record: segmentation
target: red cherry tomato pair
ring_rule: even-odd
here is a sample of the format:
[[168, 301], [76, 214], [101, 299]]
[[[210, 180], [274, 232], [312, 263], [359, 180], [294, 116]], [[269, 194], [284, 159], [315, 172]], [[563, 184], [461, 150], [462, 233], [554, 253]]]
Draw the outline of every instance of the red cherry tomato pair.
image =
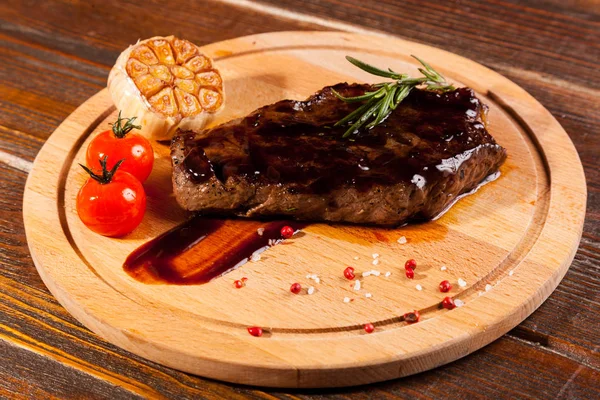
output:
[[100, 173], [96, 173], [89, 168], [81, 165], [90, 176], [77, 195], [76, 205], [79, 216], [83, 223], [94, 232], [107, 236], [115, 237], [122, 236], [134, 230], [142, 221], [146, 206], [146, 197], [142, 183], [150, 174], [154, 160], [153, 150], [149, 141], [141, 135], [129, 132], [140, 127], [132, 124], [135, 118], [122, 118], [119, 112], [119, 116], [111, 131], [104, 131], [94, 138], [87, 149], [86, 162], [88, 166], [94, 166], [100, 163], [101, 169]]

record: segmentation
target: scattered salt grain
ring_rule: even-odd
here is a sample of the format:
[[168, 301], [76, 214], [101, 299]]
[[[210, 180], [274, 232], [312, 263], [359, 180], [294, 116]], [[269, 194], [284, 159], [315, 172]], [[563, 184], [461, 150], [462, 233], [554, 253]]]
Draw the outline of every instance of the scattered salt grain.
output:
[[258, 262], [261, 258], [261, 254], [257, 253], [253, 253], [251, 257], [250, 256], [250, 261], [254, 262]]
[[508, 275], [511, 276], [515, 273], [514, 272], [512, 269], [511, 271], [509, 271]]
[[455, 299], [454, 302], [457, 307], [461, 307], [465, 304], [464, 301], [463, 301], [459, 299]]
[[374, 265], [378, 265], [379, 263], [379, 259], [374, 259], [372, 263]]
[[370, 273], [371, 275], [376, 276], [380, 276], [381, 272], [380, 274], [380, 271], [376, 270], [371, 270]]
[[311, 274], [307, 274], [306, 277], [306, 279], [311, 279], [312, 275]]
[[440, 270], [442, 271], [446, 271], [447, 269], [447, 267], [445, 266], [441, 266]]
[[371, 271], [366, 271], [362, 273], [362, 277], [367, 277], [371, 275]]
[[350, 298], [348, 297], [344, 297], [343, 301], [345, 302], [343, 303], [348, 303], [350, 302]]
[[379, 254], [377, 253], [373, 253], [372, 256], [374, 259], [378, 258], [379, 256]]
[[490, 291], [492, 289], [492, 285], [490, 284], [486, 284], [485, 289], [486, 292]]
[[407, 242], [407, 240], [405, 236], [400, 237], [397, 241], [400, 244], [406, 244]]
[[315, 289], [313, 286], [310, 286], [307, 290], [307, 294], [310, 295], [312, 295], [314, 293]]
[[391, 271], [390, 273], [389, 271], [385, 273], [385, 277], [389, 277], [391, 275]]
[[422, 290], [422, 286], [419, 284], [418, 284], [415, 286], [418, 291], [421, 291]]
[[359, 258], [360, 257], [356, 256], [355, 255], [354, 260], [358, 260]]
[[366, 293], [365, 296], [367, 298], [371, 298], [372, 296], [372, 294], [370, 293]]
[[320, 278], [319, 277], [315, 277], [314, 279], [315, 283], [320, 284]]
[[459, 278], [457, 282], [460, 287], [465, 287], [467, 284], [467, 282], [461, 278]]
[[360, 280], [356, 280], [354, 286], [354, 290], [360, 290], [361, 286], [361, 284]]
[[263, 227], [257, 229], [257, 233], [259, 236], [263, 236], [263, 234], [265, 230], [265, 228], [261, 228]]

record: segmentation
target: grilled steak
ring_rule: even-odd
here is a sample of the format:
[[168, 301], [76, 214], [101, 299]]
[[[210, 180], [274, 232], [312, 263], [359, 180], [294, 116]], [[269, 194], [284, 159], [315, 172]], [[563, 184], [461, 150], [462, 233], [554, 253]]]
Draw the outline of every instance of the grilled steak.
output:
[[[347, 127], [333, 127], [334, 123], [359, 106], [338, 99], [328, 86], [303, 101], [284, 100], [261, 108], [244, 117], [202, 132], [179, 131], [171, 145], [174, 190], [178, 203], [185, 209], [202, 213], [251, 217], [284, 217], [305, 220], [338, 221], [364, 224], [397, 225], [406, 221], [431, 219], [448, 207], [459, 195], [472, 190], [489, 175], [497, 171], [506, 158], [506, 151], [485, 131], [486, 108], [468, 87], [442, 93], [414, 89], [406, 99], [379, 125], [346, 138], [341, 138]], [[348, 84], [343, 83], [332, 87], [344, 96], [357, 96], [374, 89], [371, 85]]]

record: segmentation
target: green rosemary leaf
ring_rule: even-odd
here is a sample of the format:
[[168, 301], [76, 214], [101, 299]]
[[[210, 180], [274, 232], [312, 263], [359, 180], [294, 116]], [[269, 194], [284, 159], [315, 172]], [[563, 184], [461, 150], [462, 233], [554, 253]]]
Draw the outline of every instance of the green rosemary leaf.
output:
[[375, 126], [382, 122], [384, 118], [388, 116], [391, 111], [390, 106], [394, 100], [394, 96], [397, 88], [397, 86], [393, 86], [395, 87], [389, 89], [388, 92], [379, 109], [376, 118], [365, 127], [370, 128]]
[[397, 83], [401, 85], [409, 85], [414, 86], [425, 83], [429, 79], [425, 78], [405, 78], [407, 79], [398, 80]]
[[365, 63], [350, 56], [346, 56], [346, 59], [351, 63], [361, 69], [371, 74], [388, 78], [393, 79], [399, 79], [398, 75], [394, 73], [388, 71], [382, 70], [369, 64]]
[[445, 85], [440, 84], [436, 85], [428, 85], [426, 89], [434, 91], [439, 90], [444, 91], [444, 92], [453, 90], [455, 89], [454, 86], [450, 85]]
[[351, 103], [364, 101], [369, 99], [373, 97], [379, 91], [371, 92], [366, 92], [362, 95], [361, 96], [349, 97], [345, 97], [338, 93], [336, 90], [332, 89], [332, 91], [336, 97], [343, 101], [347, 103]]
[[349, 114], [345, 117], [337, 122], [334, 126], [339, 126], [347, 122], [353, 121], [356, 119], [360, 119], [359, 116], [363, 114], [375, 103], [379, 100], [372, 97], [369, 101], [358, 108], [354, 111]]
[[432, 71], [435, 72], [435, 70], [426, 62], [418, 57], [414, 55], [410, 55], [414, 58], [425, 67], [428, 71]]
[[431, 81], [436, 82], [439, 80], [439, 77], [429, 71], [426, 70], [422, 68], [418, 68], [419, 72], [420, 72]]
[[345, 138], [349, 136], [349, 135], [358, 131], [374, 113], [380, 105], [378, 102], [370, 108], [345, 132], [342, 137]]
[[410, 86], [403, 86], [402, 89], [397, 92], [396, 97], [394, 103], [395, 103], [394, 108], [406, 98], [412, 89], [414, 87]]

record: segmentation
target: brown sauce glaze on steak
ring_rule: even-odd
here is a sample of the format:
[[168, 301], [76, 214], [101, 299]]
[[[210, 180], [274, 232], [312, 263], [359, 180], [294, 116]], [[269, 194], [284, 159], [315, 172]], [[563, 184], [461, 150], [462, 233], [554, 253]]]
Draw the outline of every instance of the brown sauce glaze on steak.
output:
[[[433, 218], [451, 204], [458, 196], [475, 188], [489, 175], [497, 171], [506, 158], [506, 152], [487, 132], [484, 121], [487, 109], [468, 87], [442, 93], [415, 89], [381, 124], [347, 138], [341, 138], [347, 127], [332, 127], [335, 123], [360, 105], [346, 103], [335, 97], [330, 87], [326, 87], [304, 101], [285, 100], [260, 108], [246, 117], [201, 132], [179, 131], [171, 145], [174, 190], [178, 203], [187, 210], [210, 214], [262, 217], [284, 216], [301, 220], [333, 221], [394, 226], [410, 220], [425, 220]], [[373, 86], [341, 83], [332, 87], [344, 96], [356, 96], [372, 90]]]

